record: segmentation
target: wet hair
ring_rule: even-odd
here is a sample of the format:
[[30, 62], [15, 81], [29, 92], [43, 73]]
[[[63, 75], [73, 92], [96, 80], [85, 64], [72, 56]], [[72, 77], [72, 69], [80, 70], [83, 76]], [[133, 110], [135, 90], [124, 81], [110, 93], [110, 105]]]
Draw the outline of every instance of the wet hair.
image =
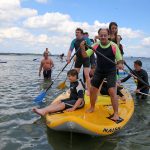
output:
[[111, 33], [111, 28], [113, 25], [117, 27], [118, 29], [118, 26], [116, 22], [111, 22], [109, 25], [109, 29]]
[[108, 33], [109, 36], [109, 29], [107, 28], [101, 28], [98, 30], [98, 34], [99, 34], [101, 30], [106, 30]]
[[88, 35], [88, 32], [85, 32], [82, 34], [87, 35]]
[[[116, 22], [111, 22], [109, 25], [109, 31], [111, 35], [111, 28], [113, 25], [117, 27], [118, 29], [118, 26]], [[117, 36], [118, 32], [116, 32], [115, 35], [115, 39], [117, 42]]]
[[80, 31], [82, 35], [84, 33], [82, 29], [81, 28], [77, 28], [75, 31]]
[[136, 60], [135, 62], [134, 60], [134, 64], [136, 64], [142, 67], [142, 62], [140, 60]]
[[67, 76], [76, 76], [78, 80], [78, 74], [77, 70], [73, 69], [71, 71], [70, 69], [67, 73]]

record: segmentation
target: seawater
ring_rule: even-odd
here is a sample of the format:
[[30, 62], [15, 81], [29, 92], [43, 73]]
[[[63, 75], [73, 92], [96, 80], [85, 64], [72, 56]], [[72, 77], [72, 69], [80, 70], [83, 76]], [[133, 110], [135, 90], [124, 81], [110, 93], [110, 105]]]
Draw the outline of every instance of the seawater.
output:
[[[39, 67], [42, 56], [26, 55], [0, 55], [0, 60], [8, 61], [4, 64], [0, 64], [0, 150], [149, 150], [150, 148], [150, 97], [144, 101], [135, 101], [135, 110], [134, 114], [132, 118], [127, 125], [119, 132], [113, 135], [104, 137], [94, 137], [87, 135], [74, 133], [60, 132], [53, 131], [47, 128], [45, 124], [45, 120], [41, 118], [37, 115], [31, 112], [32, 108], [36, 106], [33, 102], [33, 100], [40, 92], [44, 88], [48, 86], [49, 82], [44, 82], [42, 77], [39, 77], [38, 74]], [[60, 76], [49, 91], [48, 95], [46, 97], [45, 102], [41, 107], [48, 105], [51, 101], [63, 91], [59, 90], [56, 88], [59, 83], [65, 80], [67, 71], [71, 65], [66, 68], [66, 69]], [[66, 62], [61, 60], [57, 57], [52, 57], [55, 65], [52, 74], [53, 80], [55, 77], [59, 73]], [[150, 58], [141, 58], [143, 64], [143, 68], [147, 70], [150, 78]], [[125, 83], [125, 86], [131, 90], [135, 89], [135, 85], [132, 79], [131, 79]], [[133, 62], [138, 58], [126, 58], [126, 62], [128, 63], [130, 67], [133, 67]], [[37, 61], [33, 61], [36, 57]]]

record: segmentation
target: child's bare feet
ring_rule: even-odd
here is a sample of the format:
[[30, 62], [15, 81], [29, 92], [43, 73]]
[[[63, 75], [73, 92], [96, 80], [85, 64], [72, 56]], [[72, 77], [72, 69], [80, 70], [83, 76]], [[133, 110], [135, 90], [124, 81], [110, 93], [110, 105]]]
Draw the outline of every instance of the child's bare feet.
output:
[[37, 108], [33, 108], [32, 111], [41, 116], [44, 116], [45, 114], [42, 110]]

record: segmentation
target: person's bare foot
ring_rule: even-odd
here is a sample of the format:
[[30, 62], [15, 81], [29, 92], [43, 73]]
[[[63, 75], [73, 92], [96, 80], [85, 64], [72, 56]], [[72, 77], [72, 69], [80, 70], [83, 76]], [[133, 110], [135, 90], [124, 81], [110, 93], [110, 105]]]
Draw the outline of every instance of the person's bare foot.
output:
[[44, 116], [45, 114], [42, 110], [37, 108], [33, 108], [32, 111], [41, 116]]
[[94, 110], [95, 109], [91, 107], [85, 111], [88, 113], [92, 113]]
[[113, 114], [115, 115], [111, 118], [110, 119], [115, 121], [119, 120], [119, 115], [117, 114]]

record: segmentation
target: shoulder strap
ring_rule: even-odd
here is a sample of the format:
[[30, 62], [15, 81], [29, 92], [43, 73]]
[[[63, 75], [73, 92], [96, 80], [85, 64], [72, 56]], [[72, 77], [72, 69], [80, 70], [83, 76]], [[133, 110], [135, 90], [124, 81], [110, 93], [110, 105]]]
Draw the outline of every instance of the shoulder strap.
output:
[[79, 79], [79, 80], [81, 83], [85, 91], [85, 85], [82, 80], [83, 79]]

